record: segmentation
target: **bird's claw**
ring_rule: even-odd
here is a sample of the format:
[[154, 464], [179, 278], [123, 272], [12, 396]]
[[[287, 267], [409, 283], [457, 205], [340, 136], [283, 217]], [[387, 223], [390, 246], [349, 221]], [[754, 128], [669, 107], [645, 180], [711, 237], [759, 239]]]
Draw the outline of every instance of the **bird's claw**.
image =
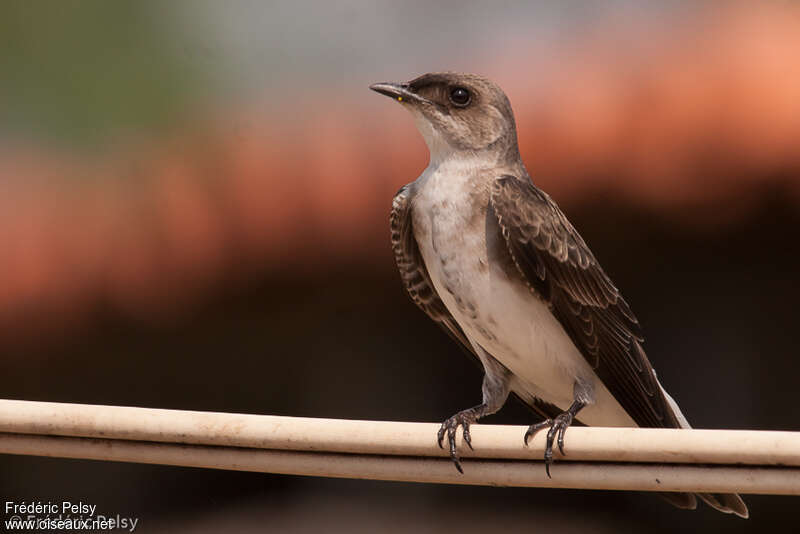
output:
[[529, 439], [535, 435], [540, 430], [549, 427], [546, 439], [546, 445], [544, 453], [544, 459], [546, 471], [548, 478], [552, 478], [550, 472], [550, 466], [553, 462], [553, 443], [556, 442], [559, 450], [562, 455], [566, 455], [564, 448], [564, 436], [567, 428], [572, 424], [573, 418], [573, 414], [566, 410], [554, 419], [550, 419], [530, 425], [524, 436], [524, 442], [527, 447]]
[[456, 443], [456, 433], [459, 426], [463, 427], [463, 435], [464, 441], [470, 449], [474, 450], [471, 441], [471, 437], [469, 429], [470, 425], [476, 420], [471, 410], [464, 410], [445, 420], [442, 424], [437, 435], [438, 447], [443, 448], [443, 441], [446, 432], [449, 446], [450, 457], [458, 471], [463, 474], [463, 470], [458, 453]]

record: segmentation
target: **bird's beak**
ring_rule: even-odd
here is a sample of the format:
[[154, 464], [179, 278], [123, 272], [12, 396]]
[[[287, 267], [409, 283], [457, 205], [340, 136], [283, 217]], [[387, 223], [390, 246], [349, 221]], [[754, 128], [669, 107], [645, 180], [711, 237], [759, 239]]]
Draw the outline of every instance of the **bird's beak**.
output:
[[381, 83], [376, 83], [370, 86], [370, 89], [384, 95], [394, 99], [400, 102], [416, 100], [419, 100], [419, 97], [409, 89], [409, 85], [405, 83], [398, 83], [385, 82]]

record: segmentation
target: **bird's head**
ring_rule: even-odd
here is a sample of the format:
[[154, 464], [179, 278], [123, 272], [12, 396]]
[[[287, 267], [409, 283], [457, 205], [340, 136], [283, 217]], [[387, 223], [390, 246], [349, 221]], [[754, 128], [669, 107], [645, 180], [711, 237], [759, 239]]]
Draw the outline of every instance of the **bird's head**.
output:
[[434, 160], [443, 159], [454, 153], [463, 152], [479, 153], [488, 152], [495, 153], [498, 158], [518, 157], [516, 130], [513, 114], [508, 98], [498, 86], [484, 77], [472, 74], [443, 72], [425, 74], [406, 83], [376, 83], [369, 88], [394, 99], [413, 113], [419, 130], [424, 138]]

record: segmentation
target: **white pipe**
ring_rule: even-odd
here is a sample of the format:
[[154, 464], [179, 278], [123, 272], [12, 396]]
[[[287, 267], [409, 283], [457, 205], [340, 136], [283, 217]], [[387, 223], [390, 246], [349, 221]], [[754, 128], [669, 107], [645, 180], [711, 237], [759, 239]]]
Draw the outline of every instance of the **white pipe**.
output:
[[304, 475], [406, 481], [514, 486], [661, 491], [727, 492], [800, 495], [800, 432], [574, 427], [567, 431], [565, 453], [552, 467], [553, 479], [547, 478], [542, 465], [544, 432], [537, 435], [526, 448], [522, 442], [525, 426], [472, 425], [473, 451], [461, 446], [465, 475], [459, 474], [436, 443], [437, 424], [319, 419], [6, 400], [0, 400], [0, 453], [147, 463]]
[[[0, 400], [0, 432], [163, 442], [305, 451], [317, 451], [410, 456], [447, 456], [435, 443], [439, 424], [323, 419], [173, 410], [9, 400]], [[771, 431], [571, 427], [566, 432], [564, 460], [589, 461], [768, 465], [800, 466], [800, 432]], [[526, 448], [522, 445], [525, 427], [517, 426], [475, 424], [471, 428], [474, 451], [461, 445], [460, 452], [464, 457], [540, 460], [546, 432], [539, 432]]]
[[459, 474], [448, 459], [437, 458], [265, 450], [217, 446], [185, 445], [118, 440], [8, 434], [0, 434], [0, 453], [130, 462], [299, 475], [396, 481], [501, 486], [653, 491], [728, 492], [763, 494], [800, 495], [800, 468], [708, 466], [684, 465], [556, 462], [552, 467], [552, 478], [547, 477], [541, 462], [476, 459], [464, 463], [465, 474]]

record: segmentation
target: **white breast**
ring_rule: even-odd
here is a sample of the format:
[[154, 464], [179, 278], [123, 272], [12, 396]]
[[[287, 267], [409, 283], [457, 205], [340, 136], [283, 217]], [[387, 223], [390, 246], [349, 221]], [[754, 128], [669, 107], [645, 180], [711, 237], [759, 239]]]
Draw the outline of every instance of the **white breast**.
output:
[[581, 412], [580, 419], [588, 424], [606, 426], [637, 426], [599, 380], [546, 305], [517, 280], [512, 280], [500, 269], [489, 264], [486, 246], [485, 217], [490, 176], [476, 172], [467, 159], [456, 162], [444, 161], [428, 168], [418, 181], [413, 207], [413, 221], [415, 236], [436, 291], [471, 340], [479, 344], [516, 375], [518, 388], [565, 409], [573, 402], [573, 385], [577, 377], [594, 384], [596, 401]]

